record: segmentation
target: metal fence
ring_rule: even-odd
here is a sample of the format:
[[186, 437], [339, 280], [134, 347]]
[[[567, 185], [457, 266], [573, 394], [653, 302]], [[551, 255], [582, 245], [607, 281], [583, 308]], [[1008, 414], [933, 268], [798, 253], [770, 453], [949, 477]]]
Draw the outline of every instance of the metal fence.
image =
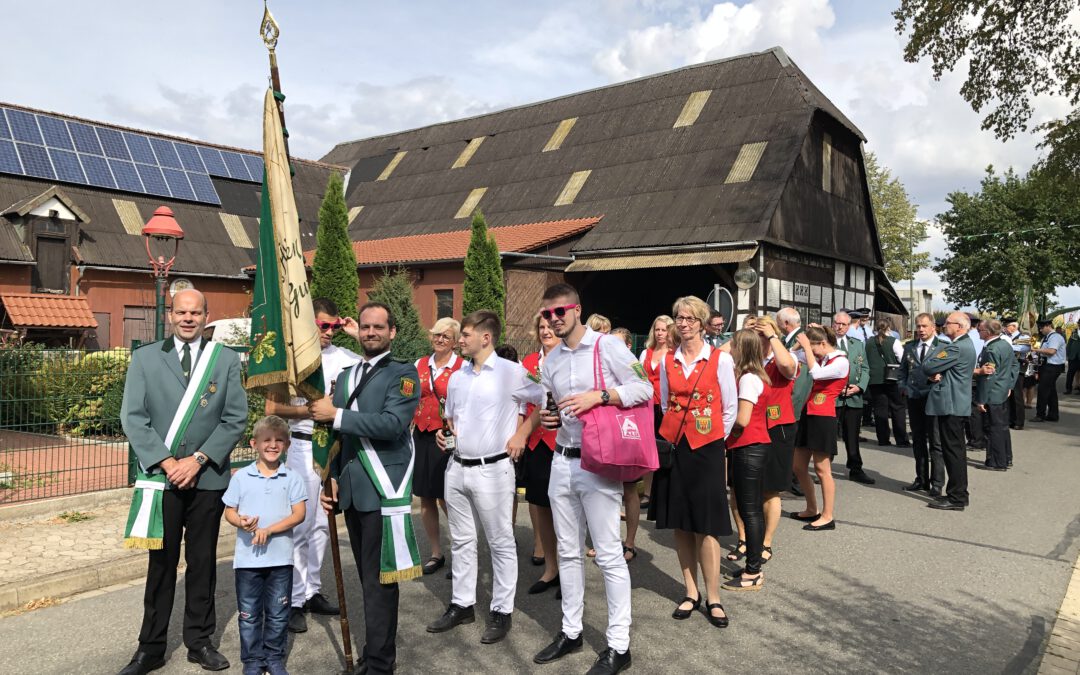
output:
[[[31, 344], [0, 348], [0, 505], [122, 487], [133, 484], [137, 466], [120, 424], [120, 412], [130, 352], [127, 348], [98, 351], [72, 350], [49, 350]], [[245, 442], [232, 456], [234, 466], [245, 464], [254, 458]], [[249, 419], [262, 413], [262, 397], [250, 396]]]

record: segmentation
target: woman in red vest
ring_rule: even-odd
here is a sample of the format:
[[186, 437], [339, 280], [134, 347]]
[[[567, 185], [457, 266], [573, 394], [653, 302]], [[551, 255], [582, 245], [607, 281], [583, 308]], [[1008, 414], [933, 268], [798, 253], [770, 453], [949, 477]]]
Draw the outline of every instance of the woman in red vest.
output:
[[744, 329], [735, 333], [731, 342], [731, 355], [735, 362], [735, 372], [738, 379], [738, 410], [732, 431], [727, 440], [727, 446], [731, 455], [732, 483], [738, 514], [745, 527], [746, 565], [742, 573], [724, 584], [723, 589], [734, 591], [756, 591], [762, 587], [764, 579], [761, 569], [765, 527], [763, 507], [763, 482], [767, 458], [770, 451], [771, 440], [768, 429], [766, 411], [771, 399], [768, 383], [770, 379], [764, 367], [761, 336], [755, 330]]
[[[731, 534], [725, 487], [725, 436], [734, 422], [737, 405], [734, 364], [730, 355], [711, 348], [703, 339], [704, 326], [710, 316], [710, 308], [699, 298], [689, 296], [676, 300], [673, 309], [680, 346], [666, 355], [661, 373], [661, 403], [665, 409], [659, 434], [673, 445], [671, 468], [655, 472], [650, 516], [658, 529], [674, 529], [676, 548], [686, 592], [672, 616], [676, 619], [688, 619], [701, 604], [703, 595], [697, 583], [697, 568], [701, 568], [709, 601], [719, 599], [721, 554], [719, 538]], [[706, 614], [710, 622], [719, 627], [727, 625], [727, 617], [720, 604], [712, 604]]]
[[[523, 459], [524, 467], [525, 499], [529, 504], [529, 512], [534, 534], [534, 550], [532, 558], [533, 565], [543, 565], [545, 569], [540, 579], [529, 588], [529, 594], [537, 594], [559, 585], [558, 574], [557, 546], [548, 492], [548, 486], [553, 453], [555, 448], [556, 430], [549, 430], [539, 425], [529, 438]], [[522, 364], [529, 373], [539, 380], [545, 356], [561, 342], [545, 319], [537, 315], [534, 323], [535, 333], [541, 349], [524, 357]], [[536, 408], [530, 404], [527, 408], [526, 417]]]
[[[660, 404], [660, 373], [665, 358], [670, 348], [668, 336], [670, 330], [674, 323], [673, 319], [667, 315], [660, 315], [654, 320], [649, 336], [646, 341], [646, 349], [640, 354], [639, 359], [650, 382], [654, 389], [654, 398], [655, 428], [659, 429], [662, 418], [662, 408]], [[651, 499], [651, 492], [653, 477], [653, 472], [648, 472], [643, 477], [643, 493], [640, 503], [642, 509], [648, 510]]]
[[[831, 471], [831, 460], [837, 451], [836, 399], [847, 386], [849, 363], [845, 353], [837, 348], [836, 334], [831, 328], [812, 325], [796, 337], [803, 348], [813, 383], [805, 411], [799, 423], [795, 445], [794, 470], [806, 498], [806, 507], [801, 513], [791, 513], [792, 518], [806, 523], [804, 531], [835, 530], [834, 513], [835, 486]], [[808, 469], [811, 457], [822, 489], [822, 510], [818, 513], [815, 490]]]
[[436, 444], [435, 435], [441, 432], [444, 423], [442, 415], [450, 376], [462, 366], [463, 360], [453, 352], [460, 330], [460, 323], [453, 319], [445, 317], [438, 320], [428, 333], [434, 350], [432, 355], [418, 359], [415, 364], [420, 382], [420, 401], [414, 416], [413, 436], [415, 449], [413, 492], [421, 501], [421, 520], [431, 546], [431, 556], [423, 565], [423, 574], [431, 574], [442, 568], [446, 561], [441, 548], [439, 521], [439, 507], [445, 512], [445, 473], [450, 454], [442, 452]]

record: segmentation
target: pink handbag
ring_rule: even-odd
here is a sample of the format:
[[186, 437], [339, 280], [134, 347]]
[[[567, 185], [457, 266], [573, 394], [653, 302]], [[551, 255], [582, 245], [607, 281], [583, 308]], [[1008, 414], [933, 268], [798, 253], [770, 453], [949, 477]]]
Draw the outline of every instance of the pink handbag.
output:
[[[653, 402], [651, 395], [646, 401], [628, 408], [613, 406], [597, 406], [578, 417], [583, 424], [581, 446], [581, 468], [611, 480], [625, 483], [639, 480], [645, 473], [659, 469], [659, 463], [654, 429]], [[594, 386], [597, 390], [606, 388], [601, 364], [600, 343], [602, 338], [598, 337], [593, 350]]]

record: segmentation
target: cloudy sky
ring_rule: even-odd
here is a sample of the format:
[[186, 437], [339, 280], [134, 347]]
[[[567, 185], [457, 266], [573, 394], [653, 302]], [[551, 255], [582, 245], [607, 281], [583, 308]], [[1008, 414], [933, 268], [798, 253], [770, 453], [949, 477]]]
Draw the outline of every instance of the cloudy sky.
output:
[[[905, 64], [890, 13], [896, 0], [743, 0], [719, 3], [688, 0], [534, 0], [530, 2], [417, 0], [388, 3], [351, 0], [273, 0], [271, 8], [283, 30], [278, 48], [293, 153], [319, 159], [337, 143], [536, 101], [700, 62], [780, 46], [869, 137], [867, 147], [904, 182], [922, 217], [930, 220], [947, 208], [945, 199], [950, 190], [976, 190], [987, 165], [1026, 171], [1037, 156], [1032, 135], [1002, 143], [979, 129], [980, 119], [957, 94], [963, 76], [948, 75], [934, 83], [928, 64]], [[102, 3], [40, 0], [6, 4], [5, 21], [25, 29], [7, 32], [0, 67], [0, 101], [248, 148], [260, 147], [261, 94], [266, 84], [266, 51], [257, 35], [263, 6], [259, 0], [190, 0], [180, 3], [114, 0]], [[1039, 99], [1036, 121], [1063, 116], [1068, 106], [1061, 100]], [[940, 290], [937, 275], [928, 269], [916, 277], [916, 286]], [[1080, 305], [1080, 287], [1060, 290], [1059, 302]], [[923, 248], [941, 255], [943, 242], [936, 232]]]

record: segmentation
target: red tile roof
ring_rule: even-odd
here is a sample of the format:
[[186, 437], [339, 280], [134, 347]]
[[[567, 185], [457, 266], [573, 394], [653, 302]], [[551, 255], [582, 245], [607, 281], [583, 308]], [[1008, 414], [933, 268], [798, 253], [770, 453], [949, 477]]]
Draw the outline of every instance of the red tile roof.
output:
[[58, 328], [94, 328], [98, 326], [86, 297], [37, 294], [6, 293], [0, 295], [0, 300], [12, 325], [19, 328], [35, 327]]

